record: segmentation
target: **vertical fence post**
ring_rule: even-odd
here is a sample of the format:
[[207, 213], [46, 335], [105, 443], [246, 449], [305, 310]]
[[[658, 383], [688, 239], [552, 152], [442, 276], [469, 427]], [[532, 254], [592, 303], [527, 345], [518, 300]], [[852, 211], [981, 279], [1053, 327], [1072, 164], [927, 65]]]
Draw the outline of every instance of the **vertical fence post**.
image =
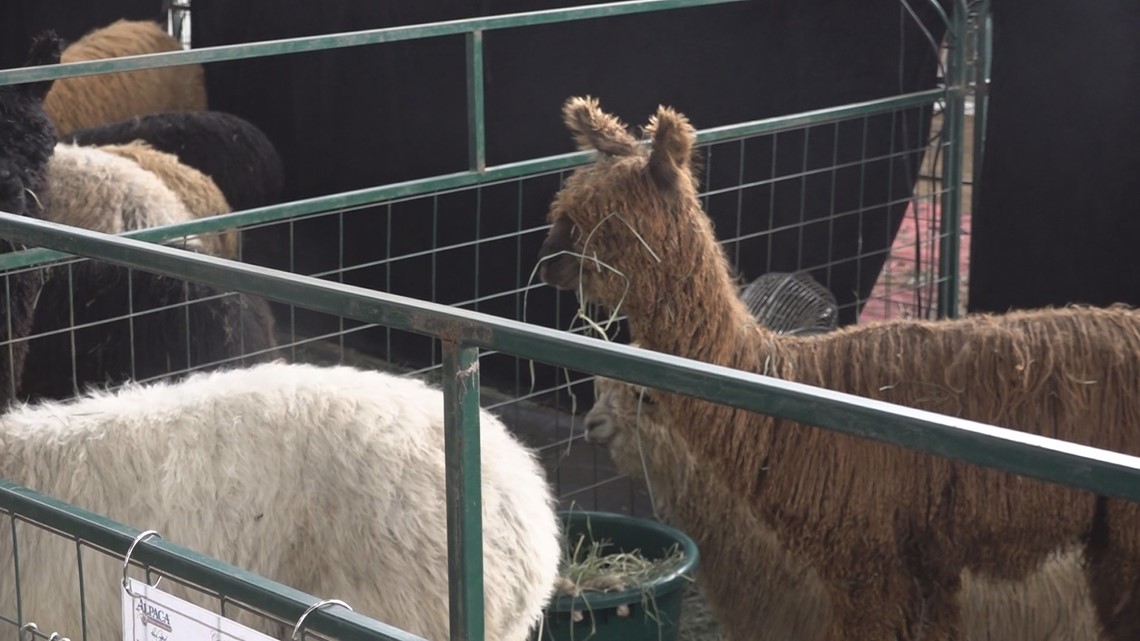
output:
[[485, 141], [483, 39], [483, 30], [477, 29], [466, 34], [467, 90], [468, 130], [469, 134], [469, 168], [474, 171], [482, 171], [486, 168]]
[[442, 371], [445, 408], [445, 439], [450, 635], [451, 641], [483, 641], [485, 633], [481, 503], [478, 348], [465, 346], [446, 339], [442, 341], [443, 353]]
[[943, 128], [950, 147], [942, 162], [942, 180], [943, 192], [941, 202], [940, 230], [941, 240], [939, 269], [942, 288], [939, 297], [939, 317], [952, 318], [958, 316], [960, 272], [960, 241], [963, 177], [965, 100], [968, 80], [966, 60], [967, 10], [965, 0], [957, 0], [955, 4], [948, 31], [948, 59], [945, 77], [946, 95], [943, 113]]
[[974, 55], [971, 62], [973, 78], [974, 100], [974, 141], [972, 172], [972, 186], [971, 213], [977, 215], [981, 189], [980, 179], [984, 155], [989, 86], [991, 66], [992, 20], [990, 0], [981, 0], [976, 10], [974, 29]]

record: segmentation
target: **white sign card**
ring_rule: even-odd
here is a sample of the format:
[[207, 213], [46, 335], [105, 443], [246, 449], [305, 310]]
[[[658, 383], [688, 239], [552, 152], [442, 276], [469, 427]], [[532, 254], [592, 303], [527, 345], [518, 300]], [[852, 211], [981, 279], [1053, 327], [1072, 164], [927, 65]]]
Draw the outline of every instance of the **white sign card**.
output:
[[155, 588], [142, 581], [128, 577], [131, 592], [138, 596], [132, 596], [123, 588], [122, 594], [123, 641], [277, 641], [271, 637], [191, 603]]

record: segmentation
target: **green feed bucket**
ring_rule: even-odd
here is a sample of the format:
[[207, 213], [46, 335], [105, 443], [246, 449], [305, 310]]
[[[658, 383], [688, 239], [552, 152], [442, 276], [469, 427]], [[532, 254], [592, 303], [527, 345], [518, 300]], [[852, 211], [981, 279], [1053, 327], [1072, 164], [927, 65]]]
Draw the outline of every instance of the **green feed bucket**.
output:
[[682, 555], [681, 562], [661, 576], [626, 589], [603, 592], [585, 592], [578, 596], [556, 595], [548, 606], [541, 627], [531, 638], [538, 641], [676, 641], [680, 625], [683, 595], [698, 565], [698, 550], [691, 538], [675, 528], [651, 520], [601, 512], [573, 511], [560, 514], [568, 542], [577, 542], [584, 535], [586, 541], [609, 542], [604, 553], [637, 551], [648, 560], [658, 560], [679, 549]]

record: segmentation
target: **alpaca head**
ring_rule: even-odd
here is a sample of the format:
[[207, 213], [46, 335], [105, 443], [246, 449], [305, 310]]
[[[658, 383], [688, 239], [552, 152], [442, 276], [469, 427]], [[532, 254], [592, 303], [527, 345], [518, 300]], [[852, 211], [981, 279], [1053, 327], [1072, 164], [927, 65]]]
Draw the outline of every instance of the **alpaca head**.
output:
[[655, 513], [661, 518], [671, 519], [677, 492], [691, 485], [689, 479], [702, 472], [696, 469], [696, 460], [681, 440], [673, 436], [662, 404], [655, 401], [650, 390], [618, 380], [597, 376], [595, 380], [595, 403], [584, 419], [586, 441], [604, 447], [617, 470], [649, 485]]
[[[51, 80], [0, 87], [0, 211], [19, 214], [36, 214], [38, 210], [36, 203], [46, 186], [46, 169], [56, 141], [55, 131], [43, 107], [43, 100], [52, 84]], [[37, 37], [32, 44], [27, 64], [32, 66], [59, 63], [61, 41], [53, 32], [47, 32]]]
[[612, 451], [625, 451], [634, 429], [653, 428], [663, 423], [664, 417], [663, 411], [654, 400], [651, 390], [598, 375], [594, 380], [595, 400], [593, 406], [584, 419], [586, 441], [593, 444], [610, 447]]
[[[630, 275], [662, 281], [682, 277], [692, 266], [685, 264], [685, 253], [696, 249], [689, 241], [692, 232], [711, 234], [711, 225], [700, 210], [693, 167], [694, 130], [683, 115], [661, 106], [644, 129], [649, 142], [648, 148], [631, 133], [619, 119], [602, 111], [596, 98], [571, 98], [563, 107], [563, 118], [581, 149], [599, 152], [595, 163], [576, 169], [554, 199], [547, 219], [553, 224], [539, 254], [541, 280], [562, 290], [580, 289], [586, 299], [614, 308], [631, 289]], [[642, 281], [639, 286], [651, 286], [653, 282]]]

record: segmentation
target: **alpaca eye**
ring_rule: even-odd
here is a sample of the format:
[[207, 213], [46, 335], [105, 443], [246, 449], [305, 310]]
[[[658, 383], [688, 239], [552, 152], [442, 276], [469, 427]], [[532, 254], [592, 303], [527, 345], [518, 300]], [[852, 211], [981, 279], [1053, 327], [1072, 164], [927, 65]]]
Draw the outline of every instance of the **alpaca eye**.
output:
[[650, 394], [646, 392], [642, 392], [640, 395], [640, 401], [645, 405], [651, 406], [656, 404], [653, 398]]

